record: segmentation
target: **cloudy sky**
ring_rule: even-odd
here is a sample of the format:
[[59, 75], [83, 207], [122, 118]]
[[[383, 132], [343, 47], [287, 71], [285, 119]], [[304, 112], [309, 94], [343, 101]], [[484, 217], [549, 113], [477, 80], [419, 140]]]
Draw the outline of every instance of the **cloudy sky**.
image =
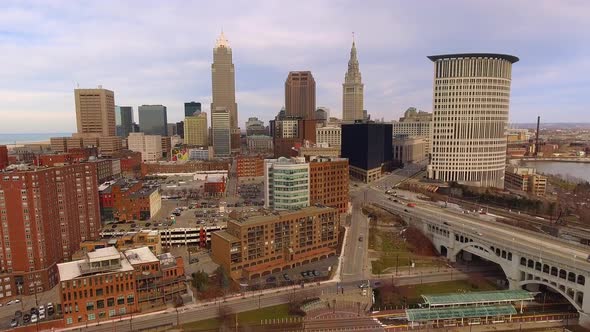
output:
[[115, 102], [121, 105], [162, 104], [167, 105], [169, 122], [181, 120], [185, 101], [201, 101], [207, 110], [211, 99], [210, 66], [215, 39], [223, 28], [233, 50], [240, 126], [252, 115], [267, 121], [272, 118], [284, 104], [284, 81], [290, 70], [311, 70], [317, 83], [317, 105], [330, 107], [332, 116], [341, 117], [341, 86], [347, 66], [351, 41], [351, 31], [355, 33], [365, 89], [365, 107], [375, 118], [397, 119], [409, 105], [432, 111], [432, 65], [426, 55], [463, 52], [491, 52], [514, 54], [522, 60], [514, 65], [510, 117], [512, 122], [534, 122], [538, 113], [546, 122], [577, 122], [590, 120], [590, 1], [517, 1], [370, 1], [327, 0], [303, 1], [60, 1], [21, 1], [1, 0], [0, 8], [0, 133], [35, 132], [75, 132], [74, 88], [102, 86], [115, 91]]

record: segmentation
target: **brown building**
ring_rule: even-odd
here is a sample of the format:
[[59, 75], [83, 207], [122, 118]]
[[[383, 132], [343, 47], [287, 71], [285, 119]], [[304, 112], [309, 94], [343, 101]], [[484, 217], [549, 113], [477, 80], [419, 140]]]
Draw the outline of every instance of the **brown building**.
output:
[[316, 90], [315, 81], [310, 71], [291, 71], [285, 83], [285, 102], [286, 116], [295, 117], [299, 117], [303, 119], [310, 120], [315, 119], [316, 103]]
[[114, 156], [120, 160], [121, 174], [124, 177], [133, 178], [137, 178], [141, 176], [141, 163], [142, 161], [141, 152], [126, 151]]
[[99, 238], [100, 219], [96, 169], [95, 164], [85, 163], [54, 167], [21, 167], [17, 169], [0, 173], [0, 215], [2, 226], [0, 233], [3, 240], [0, 245], [0, 272], [0, 278], [9, 278], [13, 280], [18, 292], [28, 295], [50, 289], [58, 282], [57, 263], [67, 260], [79, 247], [79, 243], [86, 240], [93, 240]]
[[320, 206], [315, 206], [293, 211], [275, 211], [263, 210], [250, 215], [240, 215], [234, 214], [228, 222], [226, 230], [212, 233], [211, 247], [213, 260], [229, 273], [232, 279], [237, 280], [242, 278], [251, 279], [299, 266], [335, 255], [338, 242], [339, 222], [339, 215], [336, 209]]
[[239, 181], [242, 182], [262, 181], [264, 176], [264, 158], [261, 156], [246, 156], [242, 155], [237, 157], [237, 176]]
[[135, 286], [137, 297], [137, 301], [140, 309], [149, 309], [169, 303], [176, 303], [182, 294], [186, 293], [187, 289], [185, 284], [184, 266], [182, 257], [175, 257], [168, 253], [157, 256], [147, 247], [142, 247], [125, 251], [125, 255], [131, 265], [135, 271]]
[[100, 86], [96, 89], [75, 89], [75, 102], [76, 108], [77, 130], [78, 134], [98, 134], [98, 136], [116, 136], [115, 111], [114, 92], [109, 90], [104, 89]]
[[348, 174], [349, 170], [348, 159], [344, 158], [332, 158], [319, 157], [311, 159], [309, 167], [310, 177], [310, 205], [320, 204], [337, 209], [341, 213], [345, 213], [348, 211], [349, 189], [349, 179]]
[[225, 196], [226, 192], [226, 178], [223, 176], [213, 176], [207, 176], [204, 186], [204, 193], [211, 197], [221, 197]]
[[136, 273], [133, 267], [126, 258], [113, 247], [99, 249], [86, 254], [84, 259], [65, 263], [58, 264], [60, 283], [60, 295], [64, 324], [68, 326], [98, 322], [102, 320], [111, 319], [138, 311], [138, 298], [136, 290]]
[[310, 144], [314, 144], [316, 140], [316, 128], [318, 120], [287, 119], [285, 120], [276, 120], [274, 123], [274, 130], [273, 145], [275, 158], [297, 156], [297, 151], [294, 150], [306, 144], [306, 140]]
[[101, 217], [103, 221], [112, 220], [124, 221], [145, 220], [152, 218], [161, 209], [161, 196], [158, 188], [154, 188], [144, 187], [144, 183], [140, 181], [121, 179], [115, 182], [107, 183], [99, 187], [99, 191], [101, 211]]
[[202, 171], [229, 170], [229, 163], [226, 161], [190, 161], [186, 162], [164, 162], [142, 163], [141, 166], [141, 173], [143, 176], [157, 173], [192, 173]]
[[320, 156], [325, 157], [331, 157], [336, 158], [340, 157], [340, 147], [336, 146], [337, 147], [320, 146], [308, 144], [300, 147], [297, 152], [299, 157], [304, 157], [307, 161], [314, 157]]
[[528, 192], [536, 196], [545, 196], [547, 184], [547, 179], [544, 175], [537, 174], [535, 168], [521, 167], [507, 166], [505, 174], [505, 188]]
[[0, 145], [0, 171], [9, 165], [8, 155], [8, 151], [6, 146], [4, 145]]
[[162, 148], [162, 154], [164, 158], [169, 158], [171, 153], [172, 148], [171, 141], [171, 137], [167, 136], [163, 136], [162, 138], [161, 136]]

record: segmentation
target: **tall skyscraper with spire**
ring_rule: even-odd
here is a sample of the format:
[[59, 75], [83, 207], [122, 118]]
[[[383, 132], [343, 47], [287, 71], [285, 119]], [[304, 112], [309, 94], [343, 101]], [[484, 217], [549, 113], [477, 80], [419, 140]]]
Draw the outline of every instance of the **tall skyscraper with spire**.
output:
[[211, 121], [213, 127], [213, 114], [217, 111], [222, 111], [227, 110], [230, 116], [230, 127], [232, 134], [232, 149], [239, 149], [239, 139], [240, 131], [238, 125], [238, 121], [237, 104], [235, 98], [235, 69], [232, 60], [232, 50], [229, 45], [228, 41], [222, 31], [213, 50], [212, 77], [212, 98], [211, 111], [212, 117]]
[[361, 74], [359, 68], [359, 63], [357, 57], [357, 52], [353, 35], [352, 47], [350, 53], [350, 58], [348, 64], [348, 70], [345, 76], [345, 80], [343, 84], [343, 120], [346, 121], [363, 120], [363, 94], [364, 84], [362, 83]]

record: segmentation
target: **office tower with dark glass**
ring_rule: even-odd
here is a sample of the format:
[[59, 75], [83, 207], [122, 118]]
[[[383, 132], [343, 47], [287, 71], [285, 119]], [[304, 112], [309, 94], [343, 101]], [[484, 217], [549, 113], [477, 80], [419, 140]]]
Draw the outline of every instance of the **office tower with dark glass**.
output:
[[202, 111], [200, 102], [196, 102], [192, 101], [190, 102], [185, 102], [184, 105], [184, 111], [185, 117], [198, 115]]
[[133, 132], [133, 108], [129, 106], [116, 106], [115, 111], [116, 133], [117, 136], [125, 138], [129, 135], [129, 133]]
[[154, 135], [167, 136], [167, 110], [166, 106], [160, 105], [143, 105], [138, 107], [139, 119], [139, 123], [140, 131], [147, 135]]
[[367, 183], [371, 182], [381, 177], [383, 170], [388, 167], [392, 160], [392, 124], [388, 123], [361, 122], [352, 124], [343, 124], [341, 128], [341, 157], [349, 159], [349, 170], [351, 177], [355, 178]]
[[519, 60], [516, 56], [501, 54], [473, 53], [475, 54], [452, 54], [431, 56], [427, 57], [434, 63], [434, 104], [431, 140], [431, 159], [427, 171], [429, 178], [448, 182], [454, 182], [474, 186], [503, 188], [506, 159], [507, 138], [506, 133], [508, 121], [512, 64]]
[[307, 120], [311, 120], [315, 119], [316, 103], [316, 84], [312, 74], [310, 71], [292, 71], [289, 74], [285, 82], [285, 113], [287, 117], [295, 117]]

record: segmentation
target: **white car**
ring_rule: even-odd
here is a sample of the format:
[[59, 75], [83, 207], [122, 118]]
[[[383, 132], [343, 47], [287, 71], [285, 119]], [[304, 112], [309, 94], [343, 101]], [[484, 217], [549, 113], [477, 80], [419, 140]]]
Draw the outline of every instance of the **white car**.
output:
[[32, 314], [34, 315], [31, 315], [31, 323], [35, 323], [38, 322], [38, 316], [36, 314]]
[[45, 308], [44, 305], [40, 305], [38, 309], [40, 313], [41, 312], [45, 312]]
[[40, 310], [39, 315], [39, 320], [42, 320], [46, 318], [46, 316], [45, 311], [43, 311], [41, 312]]

